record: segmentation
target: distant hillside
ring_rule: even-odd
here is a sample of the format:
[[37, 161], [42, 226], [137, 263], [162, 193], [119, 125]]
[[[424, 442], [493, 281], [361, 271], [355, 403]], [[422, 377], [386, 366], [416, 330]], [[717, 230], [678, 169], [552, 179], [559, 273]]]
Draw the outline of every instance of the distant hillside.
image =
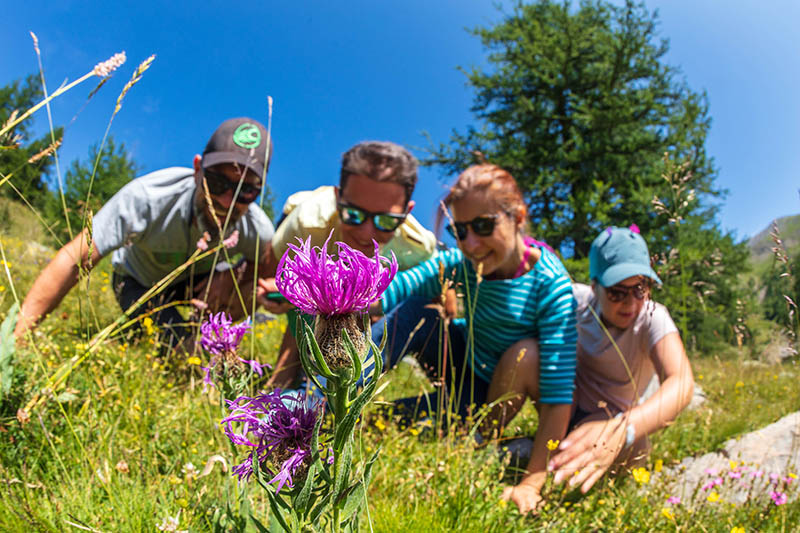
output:
[[[774, 245], [770, 235], [772, 228], [771, 222], [767, 227], [749, 240], [748, 245], [751, 251], [753, 264], [757, 270], [771, 260], [773, 254], [772, 249]], [[791, 258], [800, 251], [800, 215], [785, 216], [777, 219], [777, 223], [782, 241]]]

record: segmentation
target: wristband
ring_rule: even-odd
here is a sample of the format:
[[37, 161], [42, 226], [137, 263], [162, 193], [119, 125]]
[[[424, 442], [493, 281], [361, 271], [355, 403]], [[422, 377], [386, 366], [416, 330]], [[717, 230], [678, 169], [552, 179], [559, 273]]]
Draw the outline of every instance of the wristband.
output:
[[[628, 448], [632, 446], [635, 440], [636, 436], [636, 432], [635, 427], [631, 422], [626, 422], [626, 439], [624, 444], [623, 449]], [[621, 418], [624, 413], [620, 412], [613, 418]]]

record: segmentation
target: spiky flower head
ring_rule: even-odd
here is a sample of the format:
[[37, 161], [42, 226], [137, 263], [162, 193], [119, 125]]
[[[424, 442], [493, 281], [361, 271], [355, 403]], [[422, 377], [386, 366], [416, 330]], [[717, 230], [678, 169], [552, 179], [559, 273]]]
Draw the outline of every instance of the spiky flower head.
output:
[[[320, 415], [320, 406], [308, 406], [305, 401], [293, 395], [283, 394], [279, 388], [270, 393], [263, 394], [253, 398], [243, 396], [227, 403], [232, 414], [221, 421], [224, 426], [224, 431], [233, 444], [255, 448], [259, 467], [273, 477], [268, 483], [277, 483], [276, 493], [286, 485], [293, 487], [294, 481], [305, 477], [310, 465], [311, 445], [315, 426]], [[252, 454], [248, 454], [248, 459], [233, 468], [231, 472], [241, 480], [248, 480], [253, 473]]]
[[208, 367], [200, 367], [205, 371], [204, 384], [214, 386], [212, 377], [218, 364], [222, 363], [226, 368], [222, 371], [229, 370], [241, 374], [246, 364], [253, 373], [263, 376], [263, 367], [270, 367], [270, 364], [261, 364], [254, 360], [249, 360], [239, 357], [237, 353], [239, 346], [244, 335], [251, 327], [249, 323], [233, 324], [230, 316], [223, 312], [215, 314], [210, 314], [208, 319], [201, 326], [201, 336], [200, 343], [204, 349], [213, 355]]
[[238, 348], [244, 335], [251, 326], [247, 323], [243, 323], [234, 325], [230, 316], [223, 312], [215, 314], [210, 314], [208, 319], [201, 326], [201, 344], [205, 350], [215, 355], [221, 355], [227, 352], [235, 352]]
[[397, 260], [392, 252], [391, 260], [379, 255], [379, 246], [375, 243], [375, 256], [371, 258], [341, 242], [336, 242], [338, 253], [331, 255], [327, 251], [330, 234], [322, 248], [311, 246], [311, 238], [300, 240], [300, 246], [289, 244], [289, 249], [282, 257], [277, 269], [276, 284], [279, 291], [293, 304], [304, 313], [327, 317], [362, 312], [379, 299], [394, 277], [398, 269]]

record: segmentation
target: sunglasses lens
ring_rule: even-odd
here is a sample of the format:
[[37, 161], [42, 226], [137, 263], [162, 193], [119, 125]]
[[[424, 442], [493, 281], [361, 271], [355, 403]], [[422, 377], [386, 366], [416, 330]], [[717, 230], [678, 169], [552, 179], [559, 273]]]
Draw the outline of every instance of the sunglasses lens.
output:
[[464, 223], [457, 223], [453, 224], [449, 224], [445, 227], [451, 235], [455, 238], [459, 240], [464, 240], [467, 235], [467, 225]]
[[239, 194], [236, 200], [239, 203], [249, 203], [255, 200], [260, 192], [260, 187], [254, 186], [243, 182]]
[[606, 288], [606, 292], [608, 299], [612, 302], [617, 303], [626, 299], [630, 292], [637, 300], [642, 300], [647, 294], [649, 287], [640, 283], [635, 286], [623, 288], [619, 287], [610, 287]]
[[482, 217], [474, 219], [471, 223], [471, 226], [473, 230], [477, 235], [482, 236], [488, 236], [492, 234], [494, 230], [495, 224], [495, 218]]
[[364, 223], [366, 219], [365, 213], [357, 208], [351, 207], [342, 207], [340, 215], [342, 222], [346, 224], [355, 226], [360, 225]]
[[388, 232], [396, 230], [399, 226], [404, 221], [404, 217], [392, 216], [388, 214], [378, 214], [373, 217], [373, 222], [377, 230]]
[[213, 172], [206, 170], [204, 174], [209, 193], [216, 195], [223, 194], [229, 187], [228, 185], [229, 181], [225, 177]]
[[621, 289], [614, 287], [607, 287], [606, 292], [607, 296], [610, 301], [616, 303], [624, 300], [627, 295], [627, 290]]

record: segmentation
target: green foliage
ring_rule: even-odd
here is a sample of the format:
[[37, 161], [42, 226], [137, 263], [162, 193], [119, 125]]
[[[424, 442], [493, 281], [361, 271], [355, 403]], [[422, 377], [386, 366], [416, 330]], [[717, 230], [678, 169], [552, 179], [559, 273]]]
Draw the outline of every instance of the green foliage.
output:
[[[45, 178], [53, 160], [49, 157], [42, 157], [31, 164], [27, 162], [52, 144], [49, 132], [36, 140], [31, 139], [31, 122], [23, 121], [0, 139], [0, 181], [11, 175], [8, 182], [0, 186], [0, 196], [17, 199], [23, 198], [37, 208], [43, 208], [49, 195]], [[21, 114], [44, 97], [36, 76], [30, 75], [23, 80], [17, 80], [0, 88], [0, 125], [4, 124], [14, 114]], [[59, 142], [62, 136], [62, 129], [58, 128], [54, 133], [54, 138]]]
[[593, 238], [607, 225], [626, 226], [635, 221], [645, 234], [660, 228], [648, 205], [661, 186], [662, 155], [668, 151], [677, 159], [690, 158], [698, 194], [714, 197], [721, 194], [711, 186], [715, 171], [711, 160], [706, 156], [704, 144], [710, 124], [706, 95], [691, 91], [675, 69], [662, 62], [668, 48], [667, 41], [657, 41], [656, 16], [631, 1], [620, 7], [604, 1], [583, 1], [576, 10], [566, 3], [543, 0], [527, 5], [518, 3], [511, 14], [494, 27], [473, 29], [489, 52], [490, 71], [474, 68], [465, 74], [476, 93], [472, 110], [483, 125], [452, 136], [450, 143], [434, 149], [427, 163], [442, 165], [448, 173], [457, 173], [473, 162], [476, 149], [490, 162], [508, 169], [517, 179], [528, 198], [534, 233], [569, 256], [586, 257]]
[[751, 335], [744, 321], [751, 308], [750, 301], [751, 295], [739, 284], [739, 276], [749, 269], [749, 252], [744, 242], [736, 243], [730, 234], [723, 234], [715, 227], [705, 224], [696, 216], [681, 222], [680, 229], [671, 226], [675, 246], [666, 253], [660, 255], [656, 270], [664, 283], [654, 294], [654, 298], [668, 307], [689, 348], [709, 353], [721, 343], [743, 344], [749, 340]]
[[763, 290], [763, 298], [761, 304], [764, 318], [775, 322], [784, 328], [795, 345], [795, 349], [800, 326], [800, 319], [797, 312], [797, 303], [800, 299], [800, 279], [796, 274], [800, 265], [800, 252], [790, 259], [783, 248], [783, 243], [781, 242], [781, 248], [773, 258], [769, 268], [761, 277], [760, 284]]
[[72, 162], [65, 176], [64, 196], [69, 222], [69, 229], [65, 221], [61, 199], [56, 195], [50, 195], [46, 211], [48, 220], [55, 225], [54, 230], [62, 243], [68, 241], [84, 227], [88, 209], [93, 214], [124, 185], [136, 177], [138, 167], [127, 152], [123, 143], [116, 144], [113, 137], [109, 137], [101, 148], [96, 144], [90, 148], [87, 161], [83, 162], [77, 159]]
[[505, 168], [515, 176], [527, 198], [533, 233], [562, 251], [577, 281], [586, 281], [585, 262], [592, 241], [604, 227], [638, 225], [667, 280], [661, 298], [678, 317], [685, 339], [696, 339], [689, 345], [708, 350], [717, 341], [744, 340], [737, 301], [746, 301], [737, 276], [746, 269], [747, 248], [716, 227], [716, 202], [725, 192], [713, 187], [716, 170], [704, 147], [711, 121], [705, 94], [693, 92], [675, 69], [663, 61], [669, 45], [656, 34], [657, 17], [640, 4], [629, 1], [620, 7], [601, 0], [585, 0], [575, 9], [569, 4], [541, 0], [528, 4], [516, 3], [512, 13], [494, 27], [473, 30], [489, 51], [490, 70], [471, 69], [466, 75], [475, 92], [473, 111], [483, 127], [470, 127], [466, 133], [454, 133], [449, 143], [433, 149], [427, 163], [440, 165], [452, 174], [475, 162], [475, 154]]
[[0, 326], [0, 417], [8, 416], [14, 409], [14, 405], [21, 399], [21, 385], [24, 380], [24, 374], [15, 359], [15, 342], [13, 331], [17, 316], [18, 305], [14, 303]]

